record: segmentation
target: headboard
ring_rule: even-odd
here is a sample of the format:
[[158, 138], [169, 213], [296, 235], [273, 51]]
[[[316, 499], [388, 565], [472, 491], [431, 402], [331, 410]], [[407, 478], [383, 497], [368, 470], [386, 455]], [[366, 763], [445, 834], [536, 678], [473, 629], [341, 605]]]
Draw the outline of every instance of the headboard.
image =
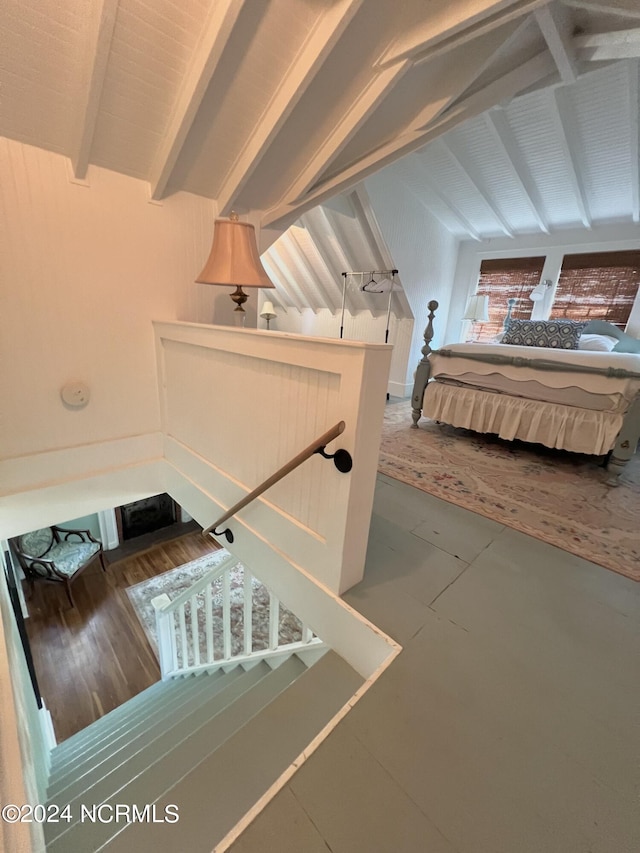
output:
[[591, 320], [583, 330], [585, 334], [592, 334], [605, 335], [617, 338], [618, 342], [613, 350], [614, 352], [629, 353], [640, 353], [640, 340], [634, 338], [621, 330], [616, 326], [606, 321], [600, 320]]

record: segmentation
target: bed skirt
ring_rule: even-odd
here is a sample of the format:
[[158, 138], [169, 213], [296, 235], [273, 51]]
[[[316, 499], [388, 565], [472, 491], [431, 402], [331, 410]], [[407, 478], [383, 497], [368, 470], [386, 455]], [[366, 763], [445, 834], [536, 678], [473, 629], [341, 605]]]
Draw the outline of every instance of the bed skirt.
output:
[[427, 385], [424, 397], [423, 414], [431, 419], [478, 432], [495, 434], [506, 440], [518, 439], [527, 442], [539, 443], [549, 447], [587, 454], [604, 455], [613, 448], [624, 419], [623, 414], [590, 410], [533, 400], [433, 381]]

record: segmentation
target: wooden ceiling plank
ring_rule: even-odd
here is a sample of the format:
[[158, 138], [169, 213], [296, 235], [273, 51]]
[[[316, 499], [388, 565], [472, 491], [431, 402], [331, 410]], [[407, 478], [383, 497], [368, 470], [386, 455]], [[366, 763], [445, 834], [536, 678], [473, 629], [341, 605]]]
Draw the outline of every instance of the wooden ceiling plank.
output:
[[571, 140], [575, 138], [577, 132], [570, 116], [570, 106], [567, 102], [566, 91], [562, 88], [549, 90], [548, 96], [550, 104], [550, 111], [556, 128], [566, 164], [566, 174], [571, 184], [577, 203], [582, 223], [586, 229], [592, 229], [592, 221], [589, 211], [587, 199], [577, 162], [577, 156]]
[[575, 82], [578, 76], [576, 65], [575, 48], [572, 39], [572, 30], [573, 26], [569, 9], [556, 1], [536, 9], [534, 15], [544, 38], [556, 64], [563, 83], [568, 84]]
[[550, 233], [549, 228], [540, 210], [541, 202], [538, 192], [524, 158], [520, 152], [502, 110], [494, 108], [486, 112], [486, 124], [493, 138], [509, 166], [513, 178], [519, 185], [521, 191], [528, 203], [538, 225], [544, 233]]
[[102, 92], [105, 80], [118, 7], [118, 0], [104, 0], [97, 8], [92, 25], [91, 37], [87, 39], [85, 59], [86, 72], [83, 76], [88, 81], [79, 106], [80, 121], [73, 152], [70, 158], [75, 179], [84, 180], [88, 169]]
[[228, 214], [235, 199], [245, 186], [284, 123], [322, 66], [364, 0], [341, 0], [319, 16], [316, 24], [310, 32], [292, 64], [256, 125], [256, 129], [241, 150], [224, 180], [218, 195], [219, 210], [223, 216]]
[[414, 166], [422, 173], [420, 180], [430, 193], [439, 199], [439, 200], [462, 229], [473, 239], [477, 241], [481, 241], [481, 236], [455, 204], [442, 193], [434, 183], [430, 179], [428, 170], [422, 161], [418, 158], [413, 158]]
[[297, 269], [301, 277], [310, 281], [312, 287], [317, 293], [322, 304], [320, 306], [334, 313], [340, 305], [334, 303], [324, 285], [319, 274], [313, 267], [303, 246], [301, 245], [295, 229], [290, 229], [286, 236], [295, 252], [291, 258]]
[[[304, 307], [304, 302], [300, 300], [299, 296], [295, 294], [291, 285], [290, 274], [286, 269], [275, 246], [272, 246], [261, 258], [262, 263], [269, 274], [271, 279], [277, 282], [279, 287], [286, 297], [288, 301], [288, 307], [293, 307], [301, 314]], [[278, 287], [275, 288], [277, 293]]]
[[342, 282], [341, 273], [344, 269], [339, 264], [335, 262], [323, 244], [322, 225], [319, 221], [320, 217], [321, 208], [319, 207], [304, 213], [300, 220], [301, 225], [306, 229], [313, 243], [321, 261], [327, 272], [328, 277], [332, 282], [331, 290], [333, 295], [332, 300], [339, 306], [342, 301]]
[[150, 194], [152, 199], [158, 200], [163, 197], [172, 172], [206, 91], [218, 65], [228, 39], [246, 0], [217, 0], [213, 4], [188, 70], [182, 82], [168, 127], [151, 166], [149, 174]]
[[477, 179], [473, 178], [469, 167], [464, 164], [460, 155], [455, 153], [449, 145], [448, 146], [441, 137], [438, 143], [441, 149], [450, 160], [462, 174], [464, 178], [475, 190], [498, 223], [505, 236], [513, 237], [513, 231], [494, 203], [489, 196], [487, 188], [481, 187]]
[[465, 99], [460, 100], [428, 127], [417, 130], [410, 128], [317, 187], [302, 200], [282, 202], [264, 213], [261, 223], [262, 227], [281, 226], [291, 224], [303, 212], [327, 199], [348, 189], [366, 177], [403, 156], [422, 147], [428, 142], [464, 121], [482, 113], [553, 73], [556, 66], [548, 52], [544, 51], [478, 92]]

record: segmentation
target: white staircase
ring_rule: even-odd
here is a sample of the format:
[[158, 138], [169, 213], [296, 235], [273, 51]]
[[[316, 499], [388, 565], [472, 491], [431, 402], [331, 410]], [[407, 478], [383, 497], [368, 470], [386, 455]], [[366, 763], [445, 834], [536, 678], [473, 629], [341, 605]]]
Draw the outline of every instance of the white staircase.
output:
[[[232, 665], [224, 670], [161, 681], [53, 749], [48, 801], [68, 810], [69, 820], [46, 824], [47, 853], [90, 853], [104, 849], [112, 853], [143, 853], [210, 852], [293, 761], [360, 686], [364, 680], [335, 653], [329, 650], [309, 669], [296, 653], [282, 659]], [[116, 805], [122, 806], [117, 820]]]

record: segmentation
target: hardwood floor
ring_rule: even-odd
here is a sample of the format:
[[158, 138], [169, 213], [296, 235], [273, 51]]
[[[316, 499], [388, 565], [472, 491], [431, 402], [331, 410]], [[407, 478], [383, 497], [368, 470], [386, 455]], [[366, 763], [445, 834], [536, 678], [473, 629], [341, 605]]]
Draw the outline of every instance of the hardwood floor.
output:
[[70, 607], [62, 585], [36, 584], [32, 599], [28, 601], [30, 617], [26, 624], [41, 693], [52, 717], [56, 737], [59, 743], [156, 682], [160, 676], [158, 663], [126, 594], [125, 588], [216, 550], [216, 544], [197, 531], [160, 543], [140, 552], [111, 561], [119, 552], [107, 552], [108, 568], [105, 574], [96, 561], [74, 584], [75, 609]]

